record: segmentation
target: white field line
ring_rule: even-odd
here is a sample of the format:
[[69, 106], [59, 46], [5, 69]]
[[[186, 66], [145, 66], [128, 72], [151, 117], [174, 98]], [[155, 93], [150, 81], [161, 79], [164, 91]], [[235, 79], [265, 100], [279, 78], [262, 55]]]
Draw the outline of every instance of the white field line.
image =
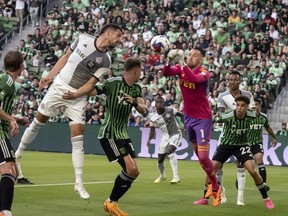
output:
[[[32, 185], [28, 184], [16, 184], [15, 186], [16, 188], [33, 187], [42, 187], [59, 186], [67, 186], [76, 184], [74, 183], [54, 183], [52, 184], [30, 184]], [[85, 182], [84, 185], [95, 184], [107, 184], [114, 183], [114, 181], [100, 181], [98, 182]]]

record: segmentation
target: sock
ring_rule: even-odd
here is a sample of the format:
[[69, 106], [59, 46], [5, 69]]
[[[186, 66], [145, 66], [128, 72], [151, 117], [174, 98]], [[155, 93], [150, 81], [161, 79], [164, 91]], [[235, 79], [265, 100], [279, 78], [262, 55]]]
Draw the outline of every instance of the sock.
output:
[[25, 150], [30, 143], [33, 142], [37, 135], [39, 131], [44, 125], [44, 124], [39, 122], [35, 117], [34, 119], [28, 128], [27, 127], [21, 139], [21, 141], [16, 152], [15, 151], [15, 156], [18, 161], [21, 157], [22, 157]]
[[79, 135], [72, 138], [71, 137], [72, 149], [72, 161], [74, 169], [75, 175], [75, 183], [82, 185], [83, 184], [82, 173], [83, 175], [84, 157], [83, 139], [83, 135]]
[[219, 190], [218, 189], [219, 187], [215, 172], [214, 173], [214, 168], [212, 162], [209, 157], [208, 150], [208, 145], [203, 146], [199, 146], [198, 144], [198, 158], [201, 165], [203, 169], [206, 173], [212, 184], [212, 187], [213, 191]]
[[13, 202], [14, 191], [15, 177], [9, 174], [3, 174], [1, 178], [0, 187], [1, 206], [1, 211], [6, 210], [11, 211], [12, 202]]
[[165, 177], [165, 172], [164, 171], [165, 169], [164, 162], [160, 163], [158, 161], [158, 167], [160, 172], [160, 176], [163, 177]]
[[216, 176], [218, 181], [221, 185], [222, 188], [223, 186], [223, 168], [222, 167], [217, 171]]
[[12, 216], [12, 215], [11, 211], [5, 210], [3, 210], [4, 215], [7, 216]]
[[175, 179], [179, 178], [178, 173], [178, 161], [175, 155], [175, 153], [171, 153], [173, 154], [169, 154], [168, 156], [170, 160], [170, 164], [172, 169], [173, 174], [173, 178], [177, 178]]
[[237, 168], [237, 173], [238, 189], [238, 194], [237, 199], [240, 200], [244, 200], [243, 196], [244, 196], [245, 185], [246, 181], [246, 172], [245, 168]]
[[19, 179], [24, 178], [22, 171], [22, 169], [20, 163], [16, 161], [16, 164], [18, 172], [18, 177], [17, 178]]
[[118, 174], [118, 175], [114, 183], [114, 186], [111, 193], [110, 198], [111, 201], [118, 202], [119, 199], [128, 191], [131, 186], [131, 185], [135, 179], [131, 177], [126, 173], [122, 170], [122, 172]]
[[267, 176], [266, 172], [266, 168], [264, 164], [262, 164], [258, 165], [258, 167], [259, 173], [262, 178], [264, 182], [265, 184], [266, 182], [266, 177], [267, 179], [266, 175]]
[[264, 182], [260, 183], [262, 184], [256, 185], [259, 190], [261, 194], [263, 199], [269, 198], [268, 197], [267, 192], [266, 191]]

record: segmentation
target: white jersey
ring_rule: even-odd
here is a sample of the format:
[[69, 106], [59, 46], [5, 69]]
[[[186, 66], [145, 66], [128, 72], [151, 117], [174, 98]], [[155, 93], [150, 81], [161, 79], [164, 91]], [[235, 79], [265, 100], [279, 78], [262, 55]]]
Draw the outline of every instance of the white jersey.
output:
[[177, 111], [173, 108], [167, 108], [166, 106], [164, 113], [160, 115], [156, 111], [151, 118], [150, 126], [154, 126], [154, 124], [161, 129], [162, 133], [162, 136], [168, 137], [172, 137], [173, 136], [181, 133], [181, 131], [179, 128], [179, 126], [175, 116], [177, 113]]
[[86, 34], [80, 34], [78, 38], [71, 44], [70, 48], [73, 52], [68, 59], [68, 60], [64, 67], [60, 71], [59, 75], [64, 82], [73, 88], [78, 89], [84, 85], [93, 76], [98, 77], [110, 69], [111, 61], [110, 57], [108, 53], [99, 51], [95, 46], [95, 42], [96, 38], [93, 36]]
[[[236, 109], [236, 104], [234, 96], [233, 96], [229, 90], [222, 93], [218, 96], [217, 103], [217, 108], [224, 108], [225, 110], [225, 112]], [[247, 96], [250, 100], [249, 108], [254, 108], [255, 106], [255, 104], [253, 96], [250, 91], [241, 90], [241, 95]]]

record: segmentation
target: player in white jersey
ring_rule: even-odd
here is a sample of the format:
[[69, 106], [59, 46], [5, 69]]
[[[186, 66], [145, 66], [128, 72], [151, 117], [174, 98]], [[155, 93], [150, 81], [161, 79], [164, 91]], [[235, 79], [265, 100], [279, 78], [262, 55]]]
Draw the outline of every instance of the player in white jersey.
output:
[[180, 179], [178, 175], [178, 162], [175, 153], [176, 148], [180, 145], [182, 137], [182, 133], [175, 117], [177, 115], [182, 117], [182, 114], [178, 112], [174, 109], [165, 107], [164, 100], [162, 97], [156, 97], [155, 103], [156, 111], [150, 120], [150, 130], [149, 137], [147, 143], [148, 148], [150, 146], [151, 139], [155, 137], [155, 127], [159, 127], [162, 132], [162, 137], [158, 154], [158, 167], [160, 172], [160, 176], [153, 182], [159, 183], [167, 178], [164, 171], [164, 161], [166, 156], [168, 156], [172, 170], [173, 174], [173, 179], [169, 182], [172, 184], [176, 184], [180, 182]]
[[[65, 113], [69, 119], [72, 148], [72, 158], [75, 174], [75, 191], [79, 193], [80, 197], [87, 200], [90, 196], [84, 188], [82, 176], [83, 170], [84, 159], [83, 138], [85, 122], [84, 111], [85, 113], [86, 99], [87, 95], [94, 89], [94, 85], [98, 82], [99, 78], [110, 69], [111, 62], [110, 57], [107, 51], [115, 47], [122, 39], [122, 28], [115, 24], [106, 24], [101, 30], [98, 37], [94, 37], [87, 34], [80, 34], [78, 38], [72, 43], [69, 50], [58, 61], [51, 71], [40, 82], [40, 89], [53, 82], [50, 88], [39, 106], [37, 114], [30, 126], [25, 130], [18, 148], [16, 152], [16, 158], [18, 162], [23, 155], [24, 151], [27, 147], [35, 138], [48, 119], [56, 115], [56, 108], [63, 105], [66, 107]], [[79, 90], [80, 88], [82, 95], [78, 95], [77, 99], [71, 100], [62, 99], [65, 93]], [[17, 163], [20, 177], [24, 177], [19, 163]], [[90, 84], [91, 88], [87, 88], [86, 82]]]
[[[255, 104], [253, 96], [250, 92], [244, 90], [240, 90], [239, 86], [240, 86], [242, 80], [241, 76], [242, 75], [238, 72], [235, 71], [230, 73], [228, 77], [228, 84], [229, 90], [222, 93], [218, 96], [217, 105], [218, 113], [224, 112], [236, 109], [236, 105], [235, 98], [240, 95], [242, 95], [247, 96], [250, 100], [250, 105], [249, 103], [250, 108], [255, 108]], [[237, 163], [237, 178], [238, 186], [237, 205], [245, 205], [244, 202], [244, 192], [246, 180], [246, 175], [245, 168]], [[223, 172], [222, 167], [217, 173], [217, 177], [220, 182], [221, 182], [222, 188], [222, 203], [225, 203], [227, 200], [225, 193], [225, 190], [223, 186]], [[221, 137], [222, 133], [220, 136]]]

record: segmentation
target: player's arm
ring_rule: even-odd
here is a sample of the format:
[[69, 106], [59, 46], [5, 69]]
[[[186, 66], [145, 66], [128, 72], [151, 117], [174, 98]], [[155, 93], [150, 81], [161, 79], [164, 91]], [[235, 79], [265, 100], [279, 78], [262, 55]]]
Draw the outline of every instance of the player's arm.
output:
[[187, 65], [183, 67], [183, 70], [185, 74], [186, 80], [194, 83], [202, 83], [208, 81], [210, 77], [210, 73], [209, 72], [205, 70], [204, 72], [204, 69], [201, 73], [197, 74], [193, 73], [193, 72]]
[[73, 52], [73, 49], [72, 51], [71, 48], [60, 58], [52, 69], [47, 75], [40, 80], [39, 85], [40, 89], [41, 89], [50, 84], [56, 75], [58, 75], [62, 68], [64, 67], [68, 60], [70, 56]]
[[277, 139], [277, 138], [273, 130], [270, 126], [269, 126], [265, 128], [269, 135], [273, 138], [272, 145], [274, 148], [276, 146], [278, 142]]
[[62, 97], [63, 99], [70, 100], [76, 99], [85, 95], [87, 95], [91, 92], [95, 93], [96, 89], [94, 87], [98, 80], [96, 77], [92, 76], [88, 81], [88, 82], [81, 87], [75, 92], [67, 91], [69, 92], [64, 93], [64, 95]]
[[124, 95], [124, 100], [130, 104], [140, 113], [144, 116], [148, 113], [147, 109], [145, 108], [144, 99], [141, 97], [132, 98], [130, 95], [123, 93]]
[[9, 115], [0, 108], [0, 118], [1, 120], [9, 122], [10, 132], [11, 136], [14, 136], [18, 134], [19, 133], [19, 129], [18, 125], [16, 121], [13, 117]]
[[153, 122], [151, 126], [150, 124], [150, 129], [147, 142], [146, 144], [148, 148], [149, 147], [151, 140], [155, 138], [156, 134], [155, 129], [155, 125], [154, 127]]

